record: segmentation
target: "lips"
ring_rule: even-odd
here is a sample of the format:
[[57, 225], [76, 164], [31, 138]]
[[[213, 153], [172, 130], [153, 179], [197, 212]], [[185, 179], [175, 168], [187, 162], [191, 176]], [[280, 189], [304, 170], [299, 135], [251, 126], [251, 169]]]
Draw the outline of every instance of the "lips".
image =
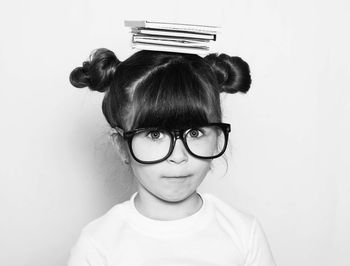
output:
[[163, 176], [163, 178], [174, 179], [182, 179], [190, 177], [192, 175], [183, 175], [181, 176]]

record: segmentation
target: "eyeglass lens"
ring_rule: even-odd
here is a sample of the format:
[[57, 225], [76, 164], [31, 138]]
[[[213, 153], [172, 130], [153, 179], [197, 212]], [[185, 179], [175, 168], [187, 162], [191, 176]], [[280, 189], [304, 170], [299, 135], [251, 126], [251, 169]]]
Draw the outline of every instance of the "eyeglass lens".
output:
[[[172, 134], [165, 130], [152, 130], [146, 129], [135, 134], [132, 140], [131, 145], [134, 154], [137, 159], [147, 162], [152, 161], [160, 160], [167, 156], [172, 146]], [[212, 157], [217, 155], [222, 152], [225, 147], [225, 135], [221, 128], [217, 126], [206, 126], [204, 127], [190, 129], [185, 132], [184, 139], [187, 144], [188, 149], [194, 154], [201, 157]]]

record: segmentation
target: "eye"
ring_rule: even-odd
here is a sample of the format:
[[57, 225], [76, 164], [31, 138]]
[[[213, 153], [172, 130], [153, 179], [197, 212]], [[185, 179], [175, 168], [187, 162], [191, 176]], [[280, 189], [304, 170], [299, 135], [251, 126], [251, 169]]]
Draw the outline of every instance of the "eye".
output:
[[196, 129], [191, 129], [188, 133], [191, 138], [198, 138], [202, 136], [204, 134], [200, 131], [202, 130]]
[[157, 140], [162, 138], [163, 137], [163, 133], [159, 132], [161, 131], [156, 130], [152, 130], [152, 131], [147, 132], [146, 136], [149, 138], [151, 138], [153, 140]]

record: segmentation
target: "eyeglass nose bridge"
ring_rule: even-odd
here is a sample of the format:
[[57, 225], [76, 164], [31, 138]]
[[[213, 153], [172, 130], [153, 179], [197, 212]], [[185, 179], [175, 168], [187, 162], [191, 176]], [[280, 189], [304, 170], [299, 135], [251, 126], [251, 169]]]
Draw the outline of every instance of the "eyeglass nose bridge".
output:
[[187, 151], [188, 151], [188, 149], [186, 141], [184, 138], [184, 134], [185, 130], [181, 129], [174, 129], [171, 131], [170, 132], [173, 137], [173, 139], [171, 147], [169, 152], [169, 156], [171, 155], [175, 147], [177, 139], [180, 139], [184, 145]]
[[177, 139], [181, 139], [182, 137], [182, 132], [180, 130], [176, 129], [174, 131], [173, 129], [173, 134], [175, 138], [175, 141]]
[[174, 150], [176, 143], [177, 139], [180, 139], [182, 142], [187, 152], [190, 152], [187, 146], [186, 139], [185, 141], [184, 136], [185, 130], [181, 129], [174, 129], [168, 132], [170, 132], [170, 133], [173, 137], [171, 146], [167, 157], [166, 158], [170, 157]]
[[174, 138], [174, 145], [176, 141], [178, 139], [179, 139], [183, 141], [183, 143], [185, 142], [184, 137], [184, 130], [180, 129], [173, 129], [175, 130], [171, 130], [173, 131], [171, 132]]

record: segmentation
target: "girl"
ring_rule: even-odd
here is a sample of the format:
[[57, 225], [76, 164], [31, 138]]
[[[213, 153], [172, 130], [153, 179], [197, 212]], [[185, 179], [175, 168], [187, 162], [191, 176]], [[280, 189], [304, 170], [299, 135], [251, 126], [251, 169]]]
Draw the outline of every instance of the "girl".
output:
[[267, 241], [259, 224], [255, 218], [233, 208], [211, 194], [200, 194], [196, 191], [210, 169], [212, 160], [221, 156], [226, 148], [231, 125], [221, 122], [220, 92], [236, 93], [248, 91], [251, 81], [248, 64], [238, 57], [231, 57], [225, 54], [211, 54], [203, 58], [197, 55], [154, 51], [139, 51], [121, 63], [113, 52], [106, 49], [97, 49], [82, 66], [73, 70], [70, 76], [70, 82], [77, 88], [87, 87], [105, 94], [102, 106], [103, 112], [113, 131], [111, 138], [123, 161], [129, 165], [137, 182], [137, 190], [128, 201], [118, 204], [104, 215], [88, 224], [82, 231], [77, 244], [72, 248], [68, 266], [106, 266], [143, 265], [147, 266], [182, 265], [227, 265], [268, 266], [275, 265]]

